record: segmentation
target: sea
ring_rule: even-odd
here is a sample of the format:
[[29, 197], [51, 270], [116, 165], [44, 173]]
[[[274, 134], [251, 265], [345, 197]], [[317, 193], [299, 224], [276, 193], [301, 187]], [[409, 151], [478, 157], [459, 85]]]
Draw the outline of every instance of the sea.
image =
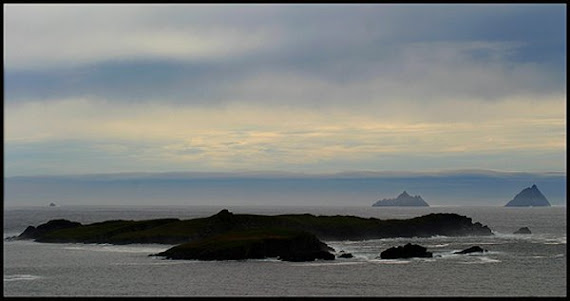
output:
[[[3, 296], [80, 297], [202, 297], [261, 296], [280, 297], [295, 296], [398, 297], [567, 297], [567, 234], [566, 207], [515, 208], [482, 206], [462, 207], [343, 207], [339, 206], [309, 207], [267, 206], [106, 206], [62, 206], [58, 207], [4, 207], [3, 275]], [[433, 213], [455, 213], [467, 216], [491, 228], [495, 235], [485, 236], [374, 239], [358, 241], [324, 241], [338, 252], [343, 251], [353, 253], [353, 258], [330, 261], [296, 262], [285, 262], [274, 259], [229, 261], [170, 260], [148, 255], [169, 249], [171, 245], [149, 244], [120, 245], [64, 243], [39, 243], [28, 240], [11, 240], [6, 238], [20, 234], [29, 225], [37, 226], [50, 220], [62, 218], [86, 224], [114, 219], [139, 220], [170, 217], [185, 219], [211, 216], [223, 209], [236, 213], [273, 215], [297, 213], [308, 213], [316, 215], [350, 215], [368, 218], [391, 219], [406, 219]], [[403, 245], [407, 243], [419, 244], [427, 248], [435, 257], [392, 260], [379, 259], [379, 254], [388, 248]], [[453, 253], [473, 246], [480, 246], [489, 252], [460, 255]], [[512, 234], [521, 227], [528, 227], [533, 234]]]

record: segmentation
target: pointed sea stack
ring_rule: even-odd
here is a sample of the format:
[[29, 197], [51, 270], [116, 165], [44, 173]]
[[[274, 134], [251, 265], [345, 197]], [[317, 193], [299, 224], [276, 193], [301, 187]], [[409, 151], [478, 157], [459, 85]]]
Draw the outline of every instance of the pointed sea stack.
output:
[[544, 195], [539, 190], [535, 184], [531, 187], [523, 189], [520, 193], [515, 196], [515, 198], [506, 204], [505, 207], [550, 207], [551, 205]]
[[420, 196], [411, 196], [405, 191], [399, 195], [396, 199], [387, 199], [379, 200], [371, 206], [406, 206], [425, 207], [429, 207], [429, 204], [424, 201]]

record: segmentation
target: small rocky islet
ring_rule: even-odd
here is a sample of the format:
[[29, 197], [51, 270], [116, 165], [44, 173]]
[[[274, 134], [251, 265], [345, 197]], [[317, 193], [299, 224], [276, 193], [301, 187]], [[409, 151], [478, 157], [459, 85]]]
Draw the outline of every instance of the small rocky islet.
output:
[[406, 207], [429, 207], [428, 203], [424, 201], [422, 197], [418, 195], [414, 196], [409, 195], [405, 190], [399, 196], [395, 198], [383, 199], [376, 202], [371, 206], [376, 207], [385, 207], [389, 206]]
[[409, 243], [403, 246], [392, 247], [380, 253], [380, 259], [388, 259], [411, 258], [418, 257], [421, 258], [430, 258], [434, 256], [431, 252], [427, 252], [427, 248], [419, 245]]
[[[233, 260], [275, 258], [286, 261], [312, 261], [317, 259], [330, 260], [335, 259], [334, 250], [321, 240], [359, 240], [401, 237], [410, 237], [494, 235], [489, 228], [477, 222], [473, 223], [471, 218], [451, 213], [435, 213], [404, 220], [381, 220], [374, 218], [364, 218], [353, 216], [317, 216], [310, 214], [279, 215], [273, 216], [242, 214], [234, 214], [225, 209], [210, 217], [182, 220], [174, 218], [136, 221], [128, 220], [114, 220], [84, 225], [80, 223], [61, 219], [50, 221], [36, 227], [30, 226], [16, 239], [32, 239], [38, 242], [63, 243], [100, 243], [121, 244], [144, 243], [175, 244], [175, 246], [163, 252], [149, 255], [165, 257], [169, 259], [224, 260]], [[349, 255], [339, 254], [339, 259]]]
[[538, 188], [536, 184], [533, 184], [532, 186], [524, 189], [520, 192], [510, 201], [504, 207], [550, 207], [551, 205], [547, 199]]
[[532, 234], [531, 230], [527, 227], [522, 227], [520, 228], [514, 232], [512, 233], [515, 234]]

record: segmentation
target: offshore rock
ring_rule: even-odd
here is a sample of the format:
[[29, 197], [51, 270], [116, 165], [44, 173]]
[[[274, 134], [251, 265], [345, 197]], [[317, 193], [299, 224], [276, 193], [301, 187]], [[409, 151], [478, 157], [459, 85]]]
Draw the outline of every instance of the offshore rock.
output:
[[284, 261], [313, 261], [317, 259], [334, 260], [335, 256], [329, 252], [331, 248], [316, 238], [313, 234], [301, 231], [294, 231], [287, 229], [275, 228], [273, 229], [268, 229], [245, 231], [233, 231], [213, 237], [202, 239], [179, 245], [157, 254], [153, 254], [153, 256], [163, 256], [169, 259], [212, 260], [235, 260], [277, 258]]
[[453, 253], [456, 254], [466, 254], [480, 252], [480, 253], [487, 252], [487, 250], [480, 248], [482, 247], [477, 246], [473, 246], [473, 247], [468, 248], [461, 251], [455, 252]]
[[429, 204], [424, 201], [420, 196], [411, 196], [405, 191], [396, 198], [394, 199], [386, 199], [380, 200], [373, 204], [372, 206], [376, 207], [381, 206], [410, 206], [429, 207]]
[[343, 251], [342, 250], [338, 256], [338, 258], [352, 258], [354, 257], [353, 254]]
[[521, 228], [514, 232], [512, 233], [515, 234], [531, 234], [531, 232], [529, 228], [527, 227], [521, 227]]
[[536, 185], [524, 189], [514, 197], [514, 199], [508, 202], [504, 207], [550, 207], [551, 205], [544, 195], [541, 192]]
[[404, 246], [393, 247], [381, 252], [380, 257], [382, 259], [388, 259], [409, 258], [416, 257], [429, 258], [434, 256], [431, 252], [427, 252], [426, 248], [422, 246], [409, 243]]

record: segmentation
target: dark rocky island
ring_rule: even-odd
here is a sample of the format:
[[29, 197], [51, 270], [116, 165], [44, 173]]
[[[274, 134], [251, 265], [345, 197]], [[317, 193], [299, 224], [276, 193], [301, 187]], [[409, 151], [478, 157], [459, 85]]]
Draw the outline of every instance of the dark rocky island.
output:
[[418, 245], [409, 243], [403, 246], [392, 247], [380, 253], [380, 259], [388, 259], [411, 258], [416, 257], [425, 258], [430, 258], [434, 256], [431, 252], [427, 252], [427, 250], [425, 247]]
[[169, 249], [153, 256], [163, 256], [169, 259], [228, 260], [259, 259], [268, 258], [277, 258], [286, 261], [312, 261], [316, 259], [332, 260], [336, 257], [329, 252], [334, 250], [316, 238], [313, 234], [307, 232], [292, 230], [275, 228], [273, 229], [264, 229], [245, 231], [232, 231], [219, 235], [182, 244]]
[[354, 257], [353, 254], [343, 251], [342, 251], [336, 256], [339, 258], [352, 258]]
[[432, 214], [405, 220], [383, 220], [350, 216], [318, 216], [306, 214], [267, 216], [262, 215], [234, 214], [225, 209], [210, 217], [186, 220], [174, 219], [160, 219], [136, 221], [128, 220], [114, 220], [84, 225], [79, 223], [65, 220], [52, 220], [37, 227], [30, 226], [17, 238], [22, 239], [32, 239], [38, 242], [65, 243], [107, 243], [114, 244], [153, 243], [179, 245], [157, 255], [172, 259], [192, 259], [215, 260], [276, 257], [283, 260], [300, 261], [319, 259], [334, 259], [330, 248], [320, 240], [358, 240], [399, 237], [463, 236], [470, 235], [493, 235], [489, 228], [477, 222], [473, 223], [471, 218], [455, 214], [444, 213]]
[[529, 228], [527, 227], [522, 227], [520, 228], [512, 234], [531, 234], [531, 232]]
[[463, 250], [462, 251], [454, 252], [454, 254], [465, 254], [476, 253], [480, 253], [487, 252], [487, 250], [482, 248], [478, 246], [474, 246]]
[[411, 196], [405, 191], [396, 198], [394, 199], [383, 199], [376, 202], [372, 206], [376, 207], [387, 206], [410, 206], [429, 207], [429, 204], [422, 199], [421, 196]]
[[514, 197], [514, 199], [508, 202], [504, 207], [550, 207], [551, 205], [544, 195], [541, 192], [536, 185], [524, 189]]

